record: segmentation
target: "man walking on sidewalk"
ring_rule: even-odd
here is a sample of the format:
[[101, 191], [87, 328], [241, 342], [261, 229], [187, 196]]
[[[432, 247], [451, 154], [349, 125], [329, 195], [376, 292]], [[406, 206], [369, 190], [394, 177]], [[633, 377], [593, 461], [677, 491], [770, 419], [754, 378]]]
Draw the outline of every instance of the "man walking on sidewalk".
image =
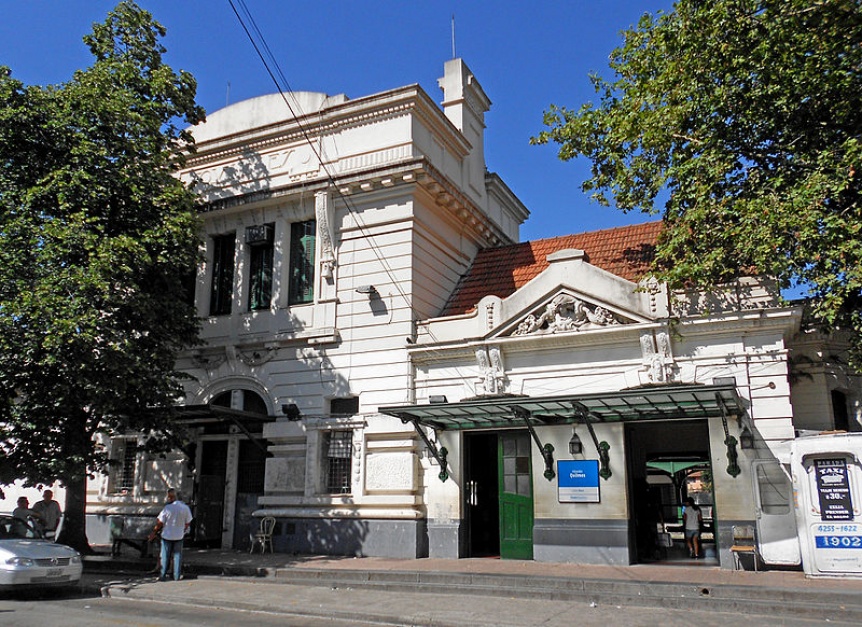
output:
[[180, 500], [175, 489], [171, 488], [167, 491], [166, 500], [166, 505], [159, 515], [154, 531], [156, 533], [161, 532], [161, 565], [160, 581], [166, 581], [168, 569], [173, 558], [173, 580], [180, 580], [182, 571], [182, 558], [183, 540], [193, 518], [191, 511], [186, 504]]

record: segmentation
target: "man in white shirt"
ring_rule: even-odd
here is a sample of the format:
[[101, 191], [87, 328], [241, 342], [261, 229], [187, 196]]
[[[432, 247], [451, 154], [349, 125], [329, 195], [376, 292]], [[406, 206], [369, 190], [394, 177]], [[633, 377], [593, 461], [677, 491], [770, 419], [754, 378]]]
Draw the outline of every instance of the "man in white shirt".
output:
[[53, 499], [53, 491], [48, 489], [43, 492], [43, 499], [34, 504], [32, 509], [40, 514], [42, 521], [43, 530], [47, 538], [55, 538], [61, 517], [61, 509], [59, 503]]
[[173, 578], [178, 581], [181, 577], [183, 540], [193, 518], [191, 511], [187, 505], [180, 500], [175, 489], [171, 488], [167, 491], [166, 500], [166, 505], [159, 515], [154, 532], [161, 532], [162, 543], [161, 548], [161, 569], [160, 580], [166, 582], [168, 569], [173, 558]]

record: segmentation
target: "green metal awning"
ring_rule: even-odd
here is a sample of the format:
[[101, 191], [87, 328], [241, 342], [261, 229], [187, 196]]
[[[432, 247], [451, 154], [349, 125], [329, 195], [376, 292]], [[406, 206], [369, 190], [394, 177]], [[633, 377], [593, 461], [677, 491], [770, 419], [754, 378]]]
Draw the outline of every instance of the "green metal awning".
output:
[[647, 461], [645, 465], [649, 468], [661, 471], [671, 475], [694, 468], [708, 466], [709, 462], [702, 460], [664, 460], [660, 461]]
[[406, 422], [413, 422], [439, 431], [496, 428], [520, 426], [521, 420], [516, 411], [527, 412], [533, 424], [567, 424], [584, 422], [584, 407], [590, 422], [603, 423], [656, 420], [697, 419], [744, 415], [745, 409], [733, 383], [706, 385], [653, 385], [610, 392], [542, 397], [533, 397], [512, 395], [478, 398], [455, 402], [379, 407], [381, 413], [397, 417]]

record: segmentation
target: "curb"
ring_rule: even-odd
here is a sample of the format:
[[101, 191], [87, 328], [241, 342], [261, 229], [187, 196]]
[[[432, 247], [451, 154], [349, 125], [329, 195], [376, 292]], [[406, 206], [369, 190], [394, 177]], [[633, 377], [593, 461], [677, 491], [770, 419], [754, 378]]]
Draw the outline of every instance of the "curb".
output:
[[365, 588], [386, 591], [478, 595], [493, 597], [536, 598], [558, 601], [566, 601], [722, 612], [739, 612], [768, 616], [862, 623], [862, 595], [857, 591], [834, 591], [769, 588], [720, 584], [675, 583], [648, 581], [629, 581], [507, 575], [404, 571], [387, 571], [383, 572], [315, 569], [279, 569], [275, 570], [275, 582], [294, 585]]
[[[190, 563], [186, 560], [183, 565], [183, 572], [190, 576], [219, 576], [253, 578], [273, 577], [276, 569], [264, 567], [243, 565], [219, 565], [203, 563]], [[144, 563], [137, 561], [129, 561], [88, 559], [84, 557], [84, 574], [93, 574], [143, 576], [148, 574], [157, 575], [152, 563]]]
[[[621, 580], [502, 574], [421, 571], [269, 568], [246, 565], [224, 566], [198, 563], [185, 566], [189, 579], [230, 577], [262, 584], [365, 589], [383, 592], [428, 593], [585, 602], [592, 604], [740, 613], [774, 617], [862, 624], [862, 595], [859, 591], [765, 587], [740, 585]], [[140, 583], [117, 583], [101, 586], [100, 593], [104, 597], [126, 598], [130, 596], [155, 600], [155, 593], [139, 587]], [[219, 598], [210, 600], [178, 600], [190, 604], [229, 605], [238, 609], [268, 609], [261, 604]], [[101, 569], [87, 568], [86, 572], [118, 574], [119, 563], [106, 563]], [[140, 576], [143, 572], [142, 563], [125, 563], [127, 569]], [[354, 615], [344, 618], [385, 621], [383, 616], [367, 614], [361, 617]], [[300, 612], [295, 615], [319, 616]], [[325, 616], [337, 616], [328, 610]]]

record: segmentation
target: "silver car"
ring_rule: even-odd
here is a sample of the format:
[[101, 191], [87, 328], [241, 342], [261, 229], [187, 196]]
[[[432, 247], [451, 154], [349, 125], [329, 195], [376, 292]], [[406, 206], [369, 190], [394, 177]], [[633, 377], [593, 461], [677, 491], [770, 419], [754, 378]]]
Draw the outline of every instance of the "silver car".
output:
[[15, 518], [7, 514], [0, 514], [0, 590], [11, 590], [52, 586], [67, 586], [78, 582], [81, 578], [83, 566], [80, 554], [70, 547], [46, 540], [41, 533], [31, 522]]

